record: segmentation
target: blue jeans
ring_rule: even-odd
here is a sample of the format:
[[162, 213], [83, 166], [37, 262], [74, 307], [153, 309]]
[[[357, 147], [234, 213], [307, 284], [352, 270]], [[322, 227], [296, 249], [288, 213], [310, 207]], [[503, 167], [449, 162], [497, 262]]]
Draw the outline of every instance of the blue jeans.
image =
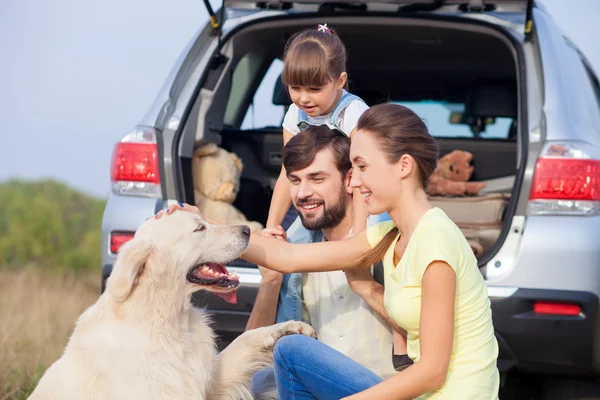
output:
[[382, 381], [380, 377], [355, 361], [317, 340], [303, 335], [292, 335], [279, 338], [274, 350], [274, 364], [278, 395], [279, 400], [298, 399], [336, 400], [362, 391], [371, 387]]

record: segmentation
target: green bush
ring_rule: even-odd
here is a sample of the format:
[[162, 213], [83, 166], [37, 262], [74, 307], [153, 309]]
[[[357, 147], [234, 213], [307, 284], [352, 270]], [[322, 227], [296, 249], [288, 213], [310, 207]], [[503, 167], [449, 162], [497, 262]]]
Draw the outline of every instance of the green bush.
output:
[[0, 267], [19, 268], [27, 265], [39, 268], [69, 271], [81, 271], [100, 267], [101, 220], [106, 200], [95, 198], [77, 191], [62, 183], [52, 180], [29, 182], [13, 180], [0, 184]]

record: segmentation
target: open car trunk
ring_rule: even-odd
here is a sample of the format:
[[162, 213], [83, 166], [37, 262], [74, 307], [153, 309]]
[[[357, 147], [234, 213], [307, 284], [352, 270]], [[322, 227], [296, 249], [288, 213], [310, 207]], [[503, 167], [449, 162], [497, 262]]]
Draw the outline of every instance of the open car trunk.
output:
[[[362, 97], [370, 106], [388, 101], [408, 106], [424, 119], [440, 148], [440, 157], [459, 149], [471, 153], [474, 171], [469, 181], [487, 184], [478, 196], [430, 196], [432, 203], [443, 209], [456, 222], [472, 245], [481, 265], [485, 264], [500, 247], [510, 225], [519, 182], [518, 162], [522, 164], [521, 103], [518, 51], [508, 33], [488, 23], [460, 18], [411, 18], [381, 15], [356, 17], [352, 16], [327, 17], [328, 24], [335, 28], [347, 47], [350, 92]], [[207, 79], [205, 85], [212, 84], [212, 103], [204, 114], [198, 111], [200, 101], [196, 102], [184, 129], [184, 135], [195, 135], [195, 139], [184, 142], [197, 144], [211, 141], [238, 155], [244, 164], [240, 190], [234, 204], [247, 218], [265, 224], [273, 188], [281, 167], [282, 135], [281, 121], [290, 102], [279, 80], [284, 44], [291, 34], [323, 22], [314, 18], [286, 17], [248, 25], [232, 33], [225, 42], [224, 51], [228, 58], [218, 80]], [[186, 187], [187, 202], [193, 202], [193, 187]], [[189, 175], [183, 180], [193, 186], [192, 169], [182, 172]]]

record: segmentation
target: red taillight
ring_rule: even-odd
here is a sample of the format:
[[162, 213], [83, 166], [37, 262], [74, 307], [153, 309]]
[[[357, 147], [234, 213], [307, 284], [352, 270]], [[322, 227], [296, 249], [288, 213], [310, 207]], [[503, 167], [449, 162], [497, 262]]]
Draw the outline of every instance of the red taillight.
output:
[[569, 200], [596, 201], [600, 200], [600, 161], [591, 159], [551, 158], [539, 158], [536, 164], [530, 196], [530, 200]]
[[112, 159], [111, 172], [111, 179], [113, 182], [117, 181], [146, 182], [155, 184], [159, 184], [160, 180], [158, 168], [158, 155], [156, 143], [119, 142], [115, 146]]
[[111, 253], [118, 253], [121, 246], [130, 240], [134, 237], [134, 232], [112, 232], [110, 238], [110, 249]]
[[549, 302], [543, 302], [539, 301], [534, 303], [534, 311], [536, 314], [553, 315], [563, 315], [576, 316], [581, 313], [581, 307], [576, 304], [561, 303]]

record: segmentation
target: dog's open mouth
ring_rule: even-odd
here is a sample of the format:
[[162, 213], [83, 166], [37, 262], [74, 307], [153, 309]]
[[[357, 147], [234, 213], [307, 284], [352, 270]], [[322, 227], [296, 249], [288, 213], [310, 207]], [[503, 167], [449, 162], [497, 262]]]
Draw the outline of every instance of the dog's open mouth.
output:
[[239, 277], [235, 273], [229, 274], [224, 264], [208, 262], [193, 267], [187, 274], [187, 280], [192, 283], [204, 286], [208, 286], [207, 290], [211, 291], [216, 295], [222, 298], [226, 301], [233, 304], [237, 303], [237, 299], [235, 290], [239, 284]]

